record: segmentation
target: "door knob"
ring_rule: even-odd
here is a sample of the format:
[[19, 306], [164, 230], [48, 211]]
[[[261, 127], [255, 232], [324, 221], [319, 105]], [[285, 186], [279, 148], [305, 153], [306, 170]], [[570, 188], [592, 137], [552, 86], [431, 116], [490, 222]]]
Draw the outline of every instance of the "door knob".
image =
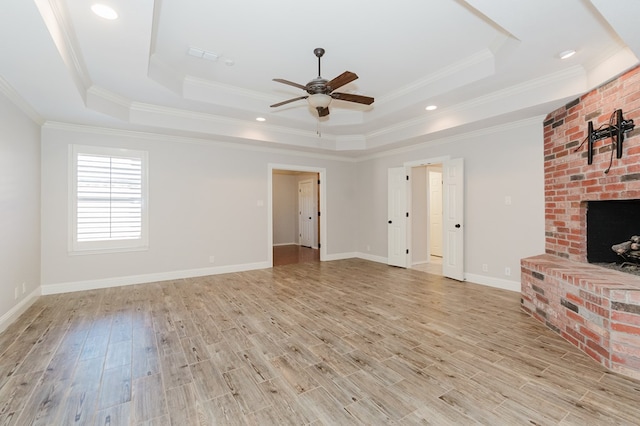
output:
[[455, 227], [455, 228], [459, 228], [462, 226], [460, 224], [456, 224]]

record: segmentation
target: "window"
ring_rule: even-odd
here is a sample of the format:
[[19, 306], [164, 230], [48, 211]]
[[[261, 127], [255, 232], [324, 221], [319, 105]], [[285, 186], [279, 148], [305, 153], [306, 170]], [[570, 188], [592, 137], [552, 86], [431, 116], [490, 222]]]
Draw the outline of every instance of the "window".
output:
[[89, 253], [93, 252], [138, 250], [147, 248], [147, 156], [147, 152], [121, 149], [83, 146], [75, 145], [72, 149], [71, 212], [71, 232], [70, 251]]

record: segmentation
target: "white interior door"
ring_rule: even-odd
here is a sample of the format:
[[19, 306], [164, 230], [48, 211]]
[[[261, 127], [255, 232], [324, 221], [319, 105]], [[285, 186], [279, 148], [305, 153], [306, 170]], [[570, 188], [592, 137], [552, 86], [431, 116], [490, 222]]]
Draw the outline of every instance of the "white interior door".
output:
[[406, 268], [408, 262], [407, 247], [407, 173], [405, 167], [388, 168], [388, 264], [394, 266]]
[[443, 209], [444, 217], [443, 224], [444, 228], [443, 249], [444, 254], [443, 259], [443, 275], [447, 277], [462, 281], [464, 280], [464, 206], [464, 181], [463, 158], [446, 160], [443, 165], [443, 200], [444, 204]]
[[442, 203], [442, 173], [438, 171], [432, 171], [431, 169], [428, 173], [429, 193], [428, 203], [429, 221], [429, 228], [428, 232], [429, 236], [429, 251], [431, 255], [442, 257], [443, 226]]
[[313, 187], [313, 180], [305, 180], [298, 183], [299, 224], [299, 245], [307, 247], [312, 247], [314, 242], [313, 240], [316, 221], [315, 220], [317, 213], [315, 213]]

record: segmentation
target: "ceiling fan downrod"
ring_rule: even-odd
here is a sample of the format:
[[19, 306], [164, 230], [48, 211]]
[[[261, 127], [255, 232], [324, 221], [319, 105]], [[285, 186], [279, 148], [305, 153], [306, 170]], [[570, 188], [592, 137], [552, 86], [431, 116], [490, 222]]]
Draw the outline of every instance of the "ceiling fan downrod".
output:
[[321, 76], [321, 57], [324, 55], [325, 51], [323, 48], [318, 48], [314, 49], [314, 51], [315, 56], [318, 58], [318, 78], [322, 77]]

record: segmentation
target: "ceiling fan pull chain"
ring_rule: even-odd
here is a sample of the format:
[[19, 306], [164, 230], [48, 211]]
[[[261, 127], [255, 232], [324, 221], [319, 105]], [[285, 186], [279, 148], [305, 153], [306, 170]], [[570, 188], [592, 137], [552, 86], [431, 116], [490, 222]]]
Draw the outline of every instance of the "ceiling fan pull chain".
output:
[[319, 119], [318, 118], [317, 125], [317, 130], [316, 132], [319, 138], [323, 137], [322, 136], [321, 131], [321, 124]]

